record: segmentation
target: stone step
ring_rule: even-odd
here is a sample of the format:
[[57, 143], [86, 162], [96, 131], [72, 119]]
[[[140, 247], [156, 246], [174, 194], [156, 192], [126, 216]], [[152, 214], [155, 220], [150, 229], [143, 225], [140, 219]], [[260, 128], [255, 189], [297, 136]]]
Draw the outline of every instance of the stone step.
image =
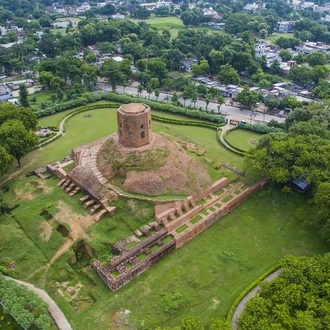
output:
[[90, 206], [94, 204], [95, 204], [95, 199], [94, 201], [93, 199], [88, 201], [84, 204], [84, 208], [86, 209]]
[[62, 189], [65, 190], [65, 189], [71, 182], [68, 178], [62, 186]]
[[74, 190], [69, 193], [70, 198], [71, 197], [78, 193], [80, 191], [80, 187], [76, 187]]
[[86, 195], [84, 196], [79, 199], [79, 203], [83, 204], [91, 197], [88, 195]]
[[58, 188], [59, 187], [62, 186], [66, 181], [68, 179], [63, 179], [61, 180], [57, 183]]
[[102, 209], [99, 213], [96, 214], [98, 215], [95, 215], [94, 219], [96, 222], [100, 221], [101, 218], [105, 216], [108, 212], [106, 209]]
[[99, 205], [101, 204], [97, 204], [95, 205], [90, 209], [89, 213], [92, 214], [103, 206]]
[[65, 190], [66, 193], [68, 193], [76, 187], [74, 183], [71, 183]]

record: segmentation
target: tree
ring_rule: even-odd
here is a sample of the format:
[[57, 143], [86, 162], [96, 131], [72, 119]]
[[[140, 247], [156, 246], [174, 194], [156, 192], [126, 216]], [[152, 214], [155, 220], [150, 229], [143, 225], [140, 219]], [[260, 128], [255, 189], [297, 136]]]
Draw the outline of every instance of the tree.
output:
[[19, 87], [19, 101], [22, 107], [28, 108], [29, 106], [28, 96], [29, 94], [27, 89], [25, 85], [24, 84], [20, 84]]
[[148, 71], [152, 77], [154, 77], [158, 78], [160, 83], [162, 83], [162, 81], [165, 77], [166, 79], [167, 73], [166, 65], [162, 60], [156, 59], [151, 59], [148, 63], [147, 67]]
[[280, 103], [278, 99], [274, 97], [270, 97], [270, 98], [265, 99], [265, 104], [268, 108], [268, 109], [272, 110], [277, 108], [278, 107]]
[[276, 58], [271, 64], [270, 68], [273, 73], [275, 74], [279, 73], [280, 69], [280, 64], [278, 60]]
[[217, 79], [221, 82], [225, 84], [239, 84], [240, 80], [238, 72], [230, 65], [228, 64], [226, 64], [221, 66], [217, 76]]
[[315, 65], [311, 71], [311, 80], [317, 84], [318, 84], [320, 80], [325, 79], [328, 77], [330, 70], [326, 67], [328, 66], [322, 65]]
[[292, 52], [287, 49], [281, 49], [280, 53], [279, 51], [279, 56], [281, 57], [282, 61], [286, 62], [292, 59], [293, 55], [292, 56]]
[[122, 83], [124, 83], [123, 82], [125, 78], [120, 68], [120, 67], [119, 63], [118, 63], [112, 59], [106, 59], [102, 65], [100, 69], [100, 73], [102, 77], [107, 77], [110, 85], [111, 85], [113, 91], [117, 90], [116, 89], [116, 86]]
[[18, 120], [23, 123], [24, 127], [28, 130], [35, 130], [38, 122], [35, 113], [30, 109], [21, 107], [19, 108], [14, 105], [7, 103], [1, 103], [0, 106], [0, 125], [4, 124], [6, 121], [13, 120]]
[[304, 86], [308, 84], [311, 80], [311, 70], [310, 68], [296, 65], [290, 69], [288, 77], [294, 81], [296, 83]]
[[329, 99], [330, 97], [330, 85], [329, 81], [325, 79], [320, 79], [318, 85], [313, 89], [313, 93], [316, 98], [323, 99]]
[[281, 261], [281, 272], [279, 276], [270, 282], [263, 283], [261, 289], [256, 296], [246, 304], [244, 312], [239, 320], [239, 328], [243, 330], [282, 329], [286, 330], [291, 329], [327, 329], [330, 316], [330, 312], [328, 306], [329, 293], [327, 287], [327, 276], [330, 271], [329, 267], [330, 255], [326, 254], [312, 257], [302, 256], [301, 257], [289, 256], [284, 257]]
[[[10, 166], [12, 162], [12, 158], [4, 147], [0, 146], [0, 176], [4, 175], [6, 173]], [[0, 213], [1, 215], [1, 211]]]
[[255, 106], [258, 101], [259, 97], [259, 94], [253, 91], [250, 91], [248, 87], [245, 87], [242, 92], [238, 93], [236, 97], [236, 100], [243, 105], [249, 108], [251, 108]]
[[17, 161], [19, 166], [21, 166], [21, 158], [27, 154], [31, 149], [31, 148], [37, 144], [38, 140], [37, 135], [33, 132], [28, 131], [24, 126], [23, 123], [18, 120], [9, 120], [0, 126], [0, 143], [5, 147], [9, 154], [13, 156]]
[[319, 52], [313, 52], [315, 53], [308, 54], [307, 57], [307, 63], [311, 66], [322, 65], [326, 65], [328, 61], [327, 55], [323, 53]]
[[209, 70], [209, 64], [207, 60], [205, 59], [203, 60], [201, 60], [199, 64], [193, 64], [192, 69], [192, 73], [196, 75], [201, 75], [206, 74]]

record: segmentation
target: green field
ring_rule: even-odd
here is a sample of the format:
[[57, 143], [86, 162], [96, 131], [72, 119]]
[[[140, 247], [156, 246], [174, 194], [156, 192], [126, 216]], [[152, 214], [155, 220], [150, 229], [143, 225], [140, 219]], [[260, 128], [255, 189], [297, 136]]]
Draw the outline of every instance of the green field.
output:
[[[152, 17], [144, 20], [134, 19], [129, 19], [135, 22], [143, 21], [160, 30], [162, 30], [166, 29], [170, 30], [172, 38], [176, 38], [178, 34], [179, 31], [182, 30], [186, 29], [181, 19], [177, 17]], [[221, 34], [226, 34], [226, 32], [212, 29], [207, 27], [189, 27], [189, 29], [202, 30], [211, 30]]]
[[280, 38], [281, 37], [286, 38], [290, 38], [294, 37], [293, 33], [274, 33], [271, 35], [266, 37], [266, 39], [270, 41], [274, 44], [275, 44], [276, 40]]
[[237, 129], [230, 132], [226, 135], [226, 140], [229, 144], [238, 149], [246, 151], [248, 150], [255, 145], [262, 135], [262, 134], [257, 133], [242, 129]]
[[[56, 186], [58, 178], [44, 180], [21, 176], [8, 182], [9, 191], [4, 193], [5, 200], [18, 205], [10, 214], [0, 218], [0, 261], [5, 257], [14, 262], [17, 277], [43, 288], [56, 300], [75, 330], [86, 329], [108, 329], [137, 330], [154, 329], [157, 325], [176, 326], [184, 316], [198, 315], [207, 322], [214, 318], [224, 318], [237, 295], [255, 279], [277, 263], [281, 257], [287, 254], [302, 255], [311, 255], [328, 251], [329, 247], [314, 230], [304, 225], [302, 216], [309, 213], [308, 197], [295, 194], [283, 195], [278, 187], [270, 186], [259, 192], [197, 237], [152, 267], [147, 271], [115, 293], [111, 292], [88, 265], [87, 261], [78, 253], [78, 263], [70, 266], [69, 261], [74, 253], [72, 249], [52, 261], [56, 253], [67, 240], [57, 229], [58, 223], [86, 223], [82, 219], [88, 219], [87, 212], [78, 202], [82, 193], [71, 198]], [[103, 108], [75, 115], [67, 122], [65, 135], [52, 143], [27, 155], [23, 161], [24, 168], [22, 173], [66, 156], [72, 148], [116, 132], [116, 109]], [[84, 240], [89, 243], [98, 259], [105, 261], [111, 254], [111, 246], [116, 242], [131, 235], [137, 228], [153, 219], [153, 205], [147, 202], [118, 200], [114, 203], [117, 208], [114, 218], [107, 217], [85, 229]], [[223, 175], [236, 176], [225, 170], [215, 170], [216, 166], [222, 163], [242, 169], [243, 158], [228, 151], [217, 142], [215, 130], [191, 126], [184, 126], [153, 121], [153, 130], [172, 139], [193, 143], [206, 151], [204, 158], [210, 165], [213, 178]], [[40, 119], [40, 124], [57, 124], [66, 113]], [[70, 295], [63, 287], [69, 287], [71, 291], [79, 287], [77, 294]], [[120, 313], [126, 310], [130, 312], [128, 318], [120, 319]], [[46, 219], [44, 214], [48, 214], [61, 220]], [[180, 295], [180, 303], [175, 299]], [[91, 113], [91, 117], [84, 116]]]

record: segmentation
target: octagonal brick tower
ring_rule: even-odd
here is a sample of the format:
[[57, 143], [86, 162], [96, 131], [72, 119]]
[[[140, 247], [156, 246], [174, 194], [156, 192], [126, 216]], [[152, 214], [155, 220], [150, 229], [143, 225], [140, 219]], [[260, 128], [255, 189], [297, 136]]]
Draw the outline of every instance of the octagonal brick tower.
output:
[[117, 111], [117, 117], [118, 133], [119, 141], [123, 146], [128, 147], [139, 147], [150, 143], [152, 137], [151, 126], [151, 111], [150, 107], [142, 103], [131, 103], [122, 105]]

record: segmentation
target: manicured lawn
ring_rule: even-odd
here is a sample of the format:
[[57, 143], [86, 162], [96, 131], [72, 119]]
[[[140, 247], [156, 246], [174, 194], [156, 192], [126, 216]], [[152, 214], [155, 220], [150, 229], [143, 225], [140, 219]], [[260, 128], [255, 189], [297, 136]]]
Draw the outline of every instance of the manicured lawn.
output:
[[246, 151], [248, 150], [255, 145], [257, 141], [261, 138], [262, 134], [257, 133], [242, 129], [237, 129], [228, 133], [227, 137], [226, 135], [226, 140], [233, 146], [242, 150]]
[[[152, 17], [144, 20], [132, 19], [131, 20], [135, 22], [142, 21], [143, 21], [160, 30], [167, 29], [168, 29], [171, 33], [172, 38], [176, 38], [180, 30], [186, 29], [181, 19], [176, 17]], [[189, 29], [193, 29], [200, 30], [205, 29], [214, 31], [221, 34], [226, 34], [226, 32], [212, 29], [207, 27], [189, 27]]]
[[271, 35], [266, 37], [266, 39], [271, 41], [274, 45], [276, 41], [276, 40], [280, 38], [281, 37], [288, 38], [292, 38], [294, 36], [293, 33], [274, 33]]
[[[308, 255], [329, 251], [329, 244], [321, 240], [315, 229], [304, 225], [304, 216], [310, 213], [307, 197], [296, 194], [284, 195], [279, 188], [270, 186], [254, 195], [239, 207], [181, 248], [154, 265], [147, 271], [115, 293], [111, 292], [80, 255], [76, 264], [70, 266], [69, 261], [73, 254], [71, 249], [63, 255], [45, 272], [44, 268], [66, 239], [56, 231], [56, 224], [39, 215], [44, 208], [53, 215], [59, 211], [58, 201], [68, 206], [72, 213], [67, 215], [68, 220], [75, 215], [84, 219], [88, 213], [78, 202], [80, 195], [71, 198], [55, 185], [59, 180], [54, 178], [43, 181], [34, 177], [22, 177], [8, 182], [9, 192], [4, 193], [5, 199], [18, 206], [11, 214], [0, 218], [0, 260], [7, 257], [13, 261], [19, 278], [27, 280], [46, 290], [57, 302], [75, 329], [108, 329], [115, 329], [118, 312], [131, 311], [127, 320], [136, 330], [153, 329], [158, 325], [175, 327], [184, 316], [197, 315], [207, 322], [212, 318], [224, 318], [237, 295], [255, 279], [277, 263], [285, 254]], [[117, 126], [115, 109], [105, 108], [77, 114], [67, 122], [65, 135], [54, 142], [27, 155], [22, 163], [26, 166], [22, 173], [66, 156], [72, 148], [116, 132]], [[112, 203], [117, 207], [115, 216], [105, 218], [86, 229], [85, 241], [89, 243], [98, 259], [105, 262], [111, 255], [111, 248], [114, 243], [133, 234], [136, 229], [154, 219], [154, 207], [151, 203], [121, 199]], [[222, 175], [235, 176], [226, 170], [214, 170], [219, 164], [226, 163], [241, 169], [243, 159], [223, 148], [216, 140], [216, 132], [210, 129], [154, 122], [152, 130], [170, 138], [191, 143], [205, 150], [204, 160], [209, 164], [214, 179]], [[59, 294], [59, 286], [66, 281], [68, 286], [82, 285], [80, 291], [70, 302]], [[164, 296], [180, 293], [184, 302], [176, 309], [164, 300]], [[41, 224], [47, 221], [53, 229], [48, 242], [41, 238]], [[60, 117], [56, 115], [42, 120], [57, 123]], [[122, 324], [118, 328], [127, 330]], [[92, 117], [84, 117], [88, 112]]]
[[[193, 315], [199, 315], [206, 321], [214, 317], [223, 318], [238, 294], [251, 282], [275, 264], [284, 254], [305, 255], [328, 252], [328, 245], [320, 239], [318, 233], [304, 225], [301, 215], [309, 211], [305, 197], [296, 194], [286, 197], [276, 189], [268, 188], [255, 195], [234, 211], [184, 246], [153, 266], [149, 270], [115, 293], [111, 292], [91, 269], [71, 267], [66, 264], [71, 254], [66, 254], [56, 262], [47, 275], [46, 288], [60, 305], [75, 329], [81, 329], [87, 323], [91, 328], [112, 329], [109, 323], [115, 313], [125, 310], [130, 310], [129, 321], [135, 325], [136, 329], [155, 328], [156, 325], [171, 326], [177, 325], [182, 317]], [[114, 218], [107, 218], [94, 225], [89, 232], [93, 248], [98, 251], [98, 257], [103, 254], [109, 256], [110, 246], [146, 221], [135, 217], [133, 211], [137, 211], [136, 207], [129, 209], [121, 201], [118, 205], [118, 212]], [[27, 268], [24, 277], [28, 277], [33, 268], [43, 264], [46, 260], [42, 253], [38, 253], [38, 246], [45, 250], [45, 245], [36, 246], [28, 241], [21, 230], [21, 236], [25, 240], [12, 242], [8, 249], [0, 255], [5, 255], [12, 248], [12, 255], [17, 261], [17, 268], [22, 261]], [[55, 294], [57, 290], [55, 282], [60, 282], [69, 281], [70, 285], [81, 282], [95, 303], [79, 312], [67, 301]], [[177, 310], [166, 312], [162, 296], [175, 293], [181, 293], [186, 303]], [[14, 222], [7, 220], [0, 222], [0, 233], [17, 234], [7, 229], [16, 227]], [[21, 242], [26, 243], [24, 250], [26, 260], [17, 260], [14, 251], [20, 251]], [[140, 214], [150, 215], [147, 204], [139, 204]], [[42, 282], [37, 275], [29, 279], [40, 286]], [[0, 244], [2, 251], [8, 242], [1, 239]], [[27, 205], [21, 211], [17, 210], [16, 215], [27, 210]], [[284, 220], [287, 220], [283, 228], [279, 231]], [[32, 255], [33, 265], [29, 264]]]
[[[55, 92], [54, 91], [48, 92], [36, 93], [28, 96], [30, 102], [33, 97], [36, 97], [36, 103], [38, 103], [39, 104], [50, 100], [51, 96], [55, 94]], [[34, 103], [31, 102], [31, 106], [33, 107]]]

